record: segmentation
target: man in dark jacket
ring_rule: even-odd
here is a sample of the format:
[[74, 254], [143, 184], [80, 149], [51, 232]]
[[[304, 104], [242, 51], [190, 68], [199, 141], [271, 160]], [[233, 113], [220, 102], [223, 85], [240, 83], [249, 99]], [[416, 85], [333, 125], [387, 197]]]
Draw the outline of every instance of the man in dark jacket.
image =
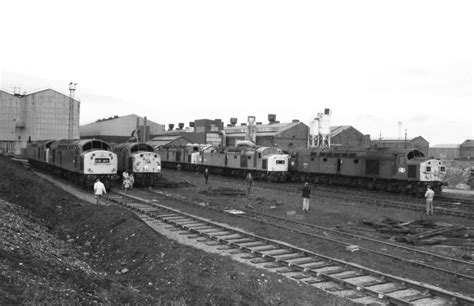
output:
[[302, 190], [303, 204], [302, 210], [306, 213], [308, 213], [309, 207], [309, 202], [311, 190], [309, 186], [308, 182], [305, 182], [304, 186]]

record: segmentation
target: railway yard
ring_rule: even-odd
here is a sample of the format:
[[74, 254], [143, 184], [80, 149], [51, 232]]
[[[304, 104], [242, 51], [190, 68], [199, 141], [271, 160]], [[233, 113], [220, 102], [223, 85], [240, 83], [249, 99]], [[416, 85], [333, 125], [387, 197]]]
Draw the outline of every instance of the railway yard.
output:
[[116, 186], [103, 199], [101, 205], [96, 205], [91, 191], [79, 189], [64, 181], [35, 172], [1, 155], [0, 201], [2, 225], [0, 280], [5, 285], [0, 288], [0, 304], [93, 302], [104, 303], [158, 303], [180, 305], [232, 305], [354, 305], [361, 304], [474, 305], [474, 197], [472, 193], [435, 197], [434, 216], [425, 216], [423, 199], [399, 195], [313, 185], [309, 213], [301, 212], [301, 183], [274, 184], [257, 181], [248, 195], [243, 180], [211, 175], [207, 185], [200, 174], [163, 169], [163, 182], [155, 188], [135, 188], [126, 193]]

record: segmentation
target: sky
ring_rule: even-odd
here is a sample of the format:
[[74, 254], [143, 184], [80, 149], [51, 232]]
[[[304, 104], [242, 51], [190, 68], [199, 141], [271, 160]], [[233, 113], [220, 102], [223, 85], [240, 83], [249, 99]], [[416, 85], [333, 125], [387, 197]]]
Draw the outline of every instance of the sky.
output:
[[36, 1], [0, 1], [0, 88], [13, 92], [13, 87], [20, 87], [22, 92], [50, 88], [69, 95], [68, 82], [78, 82], [74, 97], [81, 101], [80, 123], [85, 124], [116, 115], [135, 114], [164, 125], [183, 123], [187, 126], [196, 119], [221, 119], [226, 125], [232, 117], [238, 118], [238, 124], [246, 122], [248, 116], [255, 116], [257, 122], [267, 123], [268, 114], [275, 114], [279, 122], [290, 122], [295, 118], [307, 124], [327, 107], [332, 110], [331, 125], [351, 125], [364, 134], [370, 134], [372, 139], [422, 136], [432, 144], [459, 144], [468, 139], [474, 139], [473, 77], [474, 37], [474, 1], [383, 1], [316, 1], [224, 1]]

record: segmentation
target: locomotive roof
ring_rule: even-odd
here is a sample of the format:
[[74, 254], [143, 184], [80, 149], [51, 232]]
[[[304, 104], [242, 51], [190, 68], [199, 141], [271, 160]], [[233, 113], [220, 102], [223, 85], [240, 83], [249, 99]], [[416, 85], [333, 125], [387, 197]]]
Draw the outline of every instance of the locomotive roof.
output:
[[30, 144], [34, 144], [43, 145], [48, 143], [49, 142], [53, 142], [56, 140], [52, 140], [50, 139], [48, 140], [38, 140], [30, 142]]
[[78, 150], [87, 151], [91, 149], [99, 149], [110, 150], [110, 145], [106, 142], [102, 140], [98, 139], [62, 139], [64, 140], [59, 140], [52, 143], [51, 148], [53, 149], [57, 148], [61, 148], [67, 150]]
[[371, 148], [365, 149], [361, 148], [333, 147], [328, 148], [301, 148], [294, 151], [297, 152], [311, 152], [313, 155], [318, 153], [323, 154], [333, 153], [331, 154], [348, 154], [360, 156], [368, 156], [374, 158], [386, 158], [401, 154], [406, 156], [411, 155], [409, 159], [417, 157], [424, 157], [424, 154], [419, 150], [415, 148]]
[[122, 143], [115, 146], [115, 150], [128, 150], [133, 152], [138, 151], [143, 151], [154, 152], [154, 147], [149, 144], [141, 142], [140, 143], [134, 142], [129, 142], [125, 143]]

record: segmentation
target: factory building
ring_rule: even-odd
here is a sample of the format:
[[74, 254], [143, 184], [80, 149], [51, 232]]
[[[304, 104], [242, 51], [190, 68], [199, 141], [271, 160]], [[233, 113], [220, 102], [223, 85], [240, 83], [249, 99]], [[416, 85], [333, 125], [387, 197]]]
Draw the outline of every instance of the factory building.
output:
[[152, 138], [151, 140], [147, 141], [147, 143], [155, 148], [155, 150], [160, 150], [162, 147], [167, 146], [180, 146], [185, 145], [189, 143], [195, 143], [183, 136], [175, 135], [177, 136], [157, 136]]
[[100, 139], [112, 143], [121, 143], [129, 141], [131, 138], [138, 139], [145, 141], [149, 140], [151, 135], [163, 133], [165, 129], [165, 126], [149, 120], [145, 117], [140, 117], [134, 114], [124, 116], [116, 116], [100, 119], [95, 122], [88, 124], [79, 126], [80, 136], [81, 139], [94, 138]]
[[218, 146], [222, 145], [222, 136], [223, 122], [219, 119], [209, 120], [211, 119], [199, 119], [188, 123], [190, 127], [184, 128], [184, 123], [179, 123], [176, 129], [173, 123], [168, 125], [168, 130], [158, 134], [152, 134], [150, 138], [165, 137], [178, 136], [182, 136], [189, 140], [190, 143], [208, 144], [212, 144]]
[[410, 139], [385, 139], [373, 140], [371, 144], [375, 147], [386, 148], [415, 148], [419, 150], [425, 154], [425, 156], [429, 156], [429, 142], [421, 136]]
[[370, 135], [365, 135], [353, 127], [349, 125], [345, 125], [343, 126], [331, 126], [331, 146], [346, 147], [357, 148], [364, 149], [370, 147], [371, 142], [370, 139]]
[[473, 160], [474, 158], [474, 139], [467, 139], [469, 140], [465, 140], [460, 146], [460, 159], [465, 160]]
[[20, 154], [26, 147], [28, 141], [32, 141], [48, 139], [58, 139], [79, 138], [79, 124], [80, 102], [71, 97], [61, 93], [52, 89], [47, 89], [39, 91], [20, 94], [19, 92], [11, 93], [0, 89], [0, 152], [10, 152], [16, 154]]
[[431, 157], [440, 159], [445, 160], [455, 160], [460, 158], [460, 145], [458, 144], [438, 144], [440, 145], [435, 145], [429, 148], [429, 156]]
[[307, 146], [307, 140], [309, 129], [307, 125], [297, 120], [287, 123], [281, 123], [277, 121], [275, 115], [270, 114], [268, 124], [263, 124], [260, 122], [251, 122], [253, 117], [249, 117], [249, 121], [238, 126], [236, 126], [236, 119], [232, 118], [230, 124], [223, 129], [224, 140], [225, 146], [234, 146], [238, 140], [242, 140], [251, 139], [257, 146], [275, 147], [279, 147], [286, 151], [290, 152], [298, 148], [303, 148]]

